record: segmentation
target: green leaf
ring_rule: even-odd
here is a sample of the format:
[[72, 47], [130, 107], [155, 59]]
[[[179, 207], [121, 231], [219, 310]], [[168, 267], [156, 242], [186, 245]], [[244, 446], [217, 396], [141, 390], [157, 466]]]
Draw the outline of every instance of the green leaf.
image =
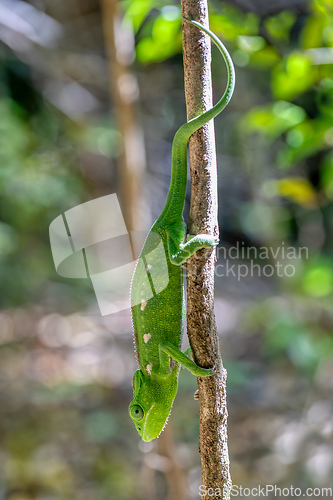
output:
[[315, 12], [323, 16], [331, 17], [333, 13], [333, 5], [331, 0], [313, 0], [312, 3], [312, 7], [314, 11]]
[[275, 65], [282, 59], [276, 48], [267, 45], [260, 50], [259, 50], [251, 54], [250, 61], [253, 66], [259, 67], [263, 67], [264, 70]]
[[176, 11], [173, 11], [173, 15], [171, 16], [170, 10], [164, 10], [159, 17], [157, 17], [153, 24], [151, 35], [146, 37], [139, 41], [136, 52], [138, 60], [144, 63], [160, 62], [180, 52], [181, 50], [182, 37], [181, 28], [181, 14], [179, 9], [175, 8], [177, 11], [177, 18], [176, 15]]
[[304, 27], [302, 34], [301, 41], [301, 45], [304, 49], [317, 48], [322, 46], [323, 33], [326, 23], [327, 25], [325, 18], [317, 15], [309, 17]]
[[125, 11], [124, 21], [126, 21], [130, 19], [136, 34], [145, 19], [154, 6], [155, 2], [152, 0], [123, 0], [120, 4]]
[[291, 27], [293, 26], [297, 18], [295, 14], [289, 11], [283, 11], [277, 15], [270, 17], [265, 20], [264, 25], [270, 36], [278, 40], [282, 40], [287, 41], [289, 40], [289, 35]]
[[275, 98], [288, 101], [293, 99], [307, 90], [312, 87], [317, 80], [319, 76], [317, 67], [313, 66], [310, 57], [295, 51], [291, 53], [288, 57], [274, 68], [272, 75], [272, 91]]
[[251, 110], [243, 119], [242, 126], [245, 132], [259, 132], [273, 139], [279, 136], [291, 128], [300, 123], [305, 119], [306, 115], [304, 110], [300, 107], [284, 101], [277, 101], [279, 102]]
[[303, 280], [303, 288], [306, 293], [312, 296], [317, 297], [323, 297], [332, 293], [333, 289], [333, 270], [331, 266], [323, 260], [312, 266], [307, 270]]
[[226, 39], [231, 40], [236, 40], [240, 36], [254, 36], [258, 34], [259, 28], [259, 17], [252, 13], [246, 14], [228, 4], [223, 5], [222, 13], [212, 13], [209, 18], [210, 22], [210, 29], [214, 32]]

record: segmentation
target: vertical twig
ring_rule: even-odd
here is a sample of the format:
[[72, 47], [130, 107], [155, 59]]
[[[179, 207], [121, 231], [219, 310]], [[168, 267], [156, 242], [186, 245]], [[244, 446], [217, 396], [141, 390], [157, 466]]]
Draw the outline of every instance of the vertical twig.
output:
[[145, 167], [145, 156], [143, 135], [136, 122], [134, 106], [138, 98], [138, 84], [135, 76], [130, 70], [130, 66], [135, 57], [134, 36], [130, 26], [124, 24], [118, 10], [118, 0], [102, 0], [103, 24], [106, 50], [109, 62], [110, 78], [110, 91], [115, 111], [117, 127], [122, 136], [121, 152], [118, 163], [122, 209], [127, 227], [132, 230], [139, 230], [142, 224], [141, 220], [143, 201], [141, 196], [142, 190], [142, 179]]
[[189, 497], [185, 471], [181, 464], [177, 458], [175, 443], [170, 423], [163, 431], [158, 440], [158, 449], [160, 454], [168, 460], [168, 466], [165, 472], [168, 485], [168, 500], [187, 500]]
[[[214, 270], [216, 255], [215, 250], [201, 250], [187, 262], [187, 330], [195, 361], [202, 367], [216, 366], [216, 376], [197, 379], [200, 405], [200, 451], [202, 466], [202, 485], [215, 491], [215, 498], [230, 499], [231, 477], [230, 479], [227, 431], [226, 376], [219, 349], [219, 344], [214, 312]], [[191, 203], [188, 230], [188, 234], [218, 234], [217, 211], [217, 176], [214, 126], [212, 120], [190, 138], [191, 190]], [[186, 103], [188, 120], [212, 107], [211, 58], [211, 51], [209, 38], [189, 23], [183, 22], [183, 43]], [[207, 0], [182, 0], [182, 13], [185, 17], [199, 21], [208, 27], [208, 11]], [[203, 493], [202, 498], [207, 500], [213, 497]]]

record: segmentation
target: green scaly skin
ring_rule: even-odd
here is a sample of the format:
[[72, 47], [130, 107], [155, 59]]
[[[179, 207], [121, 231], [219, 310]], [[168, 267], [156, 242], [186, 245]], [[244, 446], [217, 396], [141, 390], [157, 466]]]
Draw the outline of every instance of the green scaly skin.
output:
[[213, 247], [218, 243], [218, 239], [211, 235], [198, 234], [185, 243], [186, 227], [182, 215], [184, 206], [187, 178], [187, 143], [193, 133], [221, 112], [228, 103], [233, 93], [235, 80], [233, 64], [229, 54], [223, 44], [211, 31], [195, 21], [187, 20], [208, 34], [220, 50], [228, 69], [228, 81], [224, 95], [213, 108], [183, 125], [175, 134], [172, 150], [172, 171], [170, 187], [164, 209], [152, 227], [145, 242], [133, 277], [131, 289], [132, 315], [137, 355], [140, 368], [134, 373], [133, 384], [134, 397], [129, 407], [129, 412], [139, 434], [144, 441], [148, 442], [159, 436], [166, 423], [177, 392], [180, 364], [194, 375], [202, 377], [214, 375], [214, 370], [200, 367], [187, 356], [188, 350], [184, 353], [180, 350], [183, 337], [185, 304], [181, 264], [199, 249]]

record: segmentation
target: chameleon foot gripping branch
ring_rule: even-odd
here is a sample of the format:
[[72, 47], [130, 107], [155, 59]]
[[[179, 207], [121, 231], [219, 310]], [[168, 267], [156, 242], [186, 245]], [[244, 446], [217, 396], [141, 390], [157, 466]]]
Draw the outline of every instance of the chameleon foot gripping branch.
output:
[[[235, 80], [234, 67], [230, 56], [221, 41], [207, 28], [195, 21], [187, 20], [209, 35], [220, 51], [227, 65], [228, 79], [226, 89], [221, 99], [209, 110], [181, 126], [174, 136], [172, 151], [172, 170], [170, 187], [164, 209], [150, 230], [142, 250], [133, 276], [131, 290], [132, 315], [137, 356], [140, 368], [134, 373], [133, 384], [134, 399], [129, 406], [129, 412], [139, 434], [143, 440], [148, 442], [159, 436], [166, 423], [177, 392], [180, 365], [196, 376], [212, 376], [215, 370], [200, 367], [187, 356], [188, 350], [184, 353], [180, 350], [183, 336], [185, 303], [181, 264], [198, 250], [215, 246], [218, 242], [217, 238], [211, 235], [198, 234], [185, 243], [186, 229], [183, 217], [187, 177], [187, 144], [191, 135], [202, 126], [221, 112], [232, 97]], [[149, 283], [152, 288], [148, 289], [143, 283]], [[151, 289], [155, 292], [151, 298]]]

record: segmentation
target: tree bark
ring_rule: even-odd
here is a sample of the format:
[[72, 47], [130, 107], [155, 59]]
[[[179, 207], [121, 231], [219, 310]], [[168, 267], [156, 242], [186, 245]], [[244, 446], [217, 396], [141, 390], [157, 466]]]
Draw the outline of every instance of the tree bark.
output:
[[[213, 488], [216, 498], [230, 499], [231, 484], [227, 436], [226, 370], [224, 369], [219, 349], [219, 343], [214, 312], [214, 275], [216, 256], [215, 249], [199, 251], [187, 261], [187, 328], [189, 339], [195, 362], [204, 367], [215, 366], [216, 373], [213, 377], [197, 378], [200, 408], [200, 442], [199, 447], [202, 466], [202, 485], [207, 488]], [[217, 205], [217, 176], [214, 125], [212, 120], [191, 136], [189, 144], [191, 172], [191, 202], [188, 229], [189, 234], [204, 233], [218, 235]], [[183, 44], [186, 104], [188, 120], [212, 107], [211, 52], [209, 37], [188, 22], [183, 21]], [[182, 12], [183, 16], [200, 22], [208, 27], [208, 11], [207, 0], [182, 0]], [[213, 497], [203, 493], [202, 498], [207, 500]]]

